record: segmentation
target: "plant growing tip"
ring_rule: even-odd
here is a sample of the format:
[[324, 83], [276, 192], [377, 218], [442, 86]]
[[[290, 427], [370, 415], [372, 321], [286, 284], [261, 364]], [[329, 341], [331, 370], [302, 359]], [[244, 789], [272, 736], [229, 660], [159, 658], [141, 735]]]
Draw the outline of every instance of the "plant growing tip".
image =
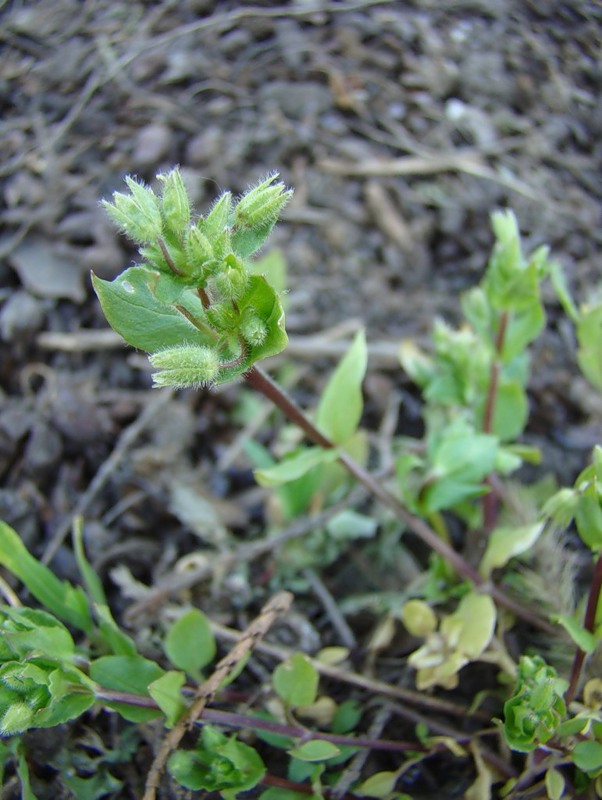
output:
[[110, 283], [93, 276], [93, 284], [110, 325], [130, 344], [147, 351], [157, 372], [153, 376], [155, 386], [198, 387], [227, 381], [245, 373], [259, 360], [282, 351], [287, 342], [283, 312], [278, 293], [265, 278], [251, 273], [249, 258], [263, 245], [292, 193], [273, 174], [248, 190], [234, 203], [230, 192], [222, 193], [206, 216], [193, 221], [189, 199], [179, 169], [157, 176], [162, 185], [161, 195], [130, 177], [126, 178], [129, 194], [114, 193], [112, 202], [103, 203], [109, 215], [124, 233], [138, 243], [142, 262], [128, 269]]

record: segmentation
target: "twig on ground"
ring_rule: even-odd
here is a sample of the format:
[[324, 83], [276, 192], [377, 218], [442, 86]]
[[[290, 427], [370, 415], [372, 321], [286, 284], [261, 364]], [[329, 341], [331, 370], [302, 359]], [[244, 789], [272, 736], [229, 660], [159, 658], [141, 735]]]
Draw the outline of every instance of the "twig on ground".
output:
[[[486, 722], [490, 722], [490, 717], [478, 711], [471, 712], [465, 707], [444, 699], [428, 695], [423, 692], [415, 691], [364, 676], [337, 666], [327, 664], [308, 656], [310, 662], [321, 675], [365, 690], [372, 695], [380, 695], [412, 704], [420, 707], [427, 708], [434, 712], [459, 717], [468, 717]], [[257, 652], [285, 662], [295, 651], [285, 647], [263, 642], [256, 647]], [[236, 640], [238, 633], [227, 627], [210, 621], [211, 629], [218, 638], [228, 641]]]
[[171, 595], [190, 588], [211, 576], [218, 570], [226, 570], [233, 565], [242, 563], [247, 564], [264, 555], [276, 552], [281, 545], [293, 539], [306, 535], [313, 530], [324, 526], [331, 518], [342, 510], [353, 506], [365, 499], [367, 494], [363, 487], [357, 487], [343, 500], [317, 515], [305, 517], [294, 522], [284, 530], [271, 536], [267, 536], [258, 541], [244, 544], [234, 551], [217, 555], [210, 562], [183, 574], [174, 574], [165, 579], [161, 584], [150, 589], [144, 598], [131, 605], [125, 614], [126, 623], [131, 624], [138, 617], [154, 609], [161, 604], [165, 603]]
[[147, 777], [143, 800], [154, 800], [161, 776], [170, 754], [176, 749], [184, 735], [201, 716], [207, 704], [211, 701], [223, 682], [239, 663], [265, 635], [276, 619], [287, 612], [293, 599], [292, 594], [284, 591], [278, 593], [264, 606], [259, 615], [239, 636], [238, 641], [232, 649], [217, 665], [212, 675], [197, 688], [195, 698], [184, 716], [166, 736], [152, 764]]
[[325, 610], [331, 622], [333, 627], [338, 634], [342, 644], [348, 648], [353, 649], [357, 646], [356, 638], [340, 610], [336, 601], [317, 573], [313, 569], [308, 567], [303, 570], [303, 575], [308, 581], [313, 592], [318, 598]]

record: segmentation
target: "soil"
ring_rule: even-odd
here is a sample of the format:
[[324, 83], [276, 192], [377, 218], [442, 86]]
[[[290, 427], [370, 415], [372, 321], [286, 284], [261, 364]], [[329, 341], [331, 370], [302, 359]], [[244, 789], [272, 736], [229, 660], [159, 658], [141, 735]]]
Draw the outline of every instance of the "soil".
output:
[[[123, 175], [134, 174], [147, 181], [178, 163], [199, 211], [226, 187], [237, 193], [275, 169], [296, 193], [271, 241], [286, 257], [290, 379], [296, 399], [310, 407], [353, 330], [365, 325], [372, 355], [365, 424], [374, 430], [413, 432], [421, 427], [415, 392], [398, 367], [396, 348], [402, 337], [425, 339], [437, 314], [458, 321], [460, 293], [480, 280], [492, 242], [489, 214], [500, 206], [515, 209], [528, 250], [545, 242], [566, 269], [571, 290], [584, 303], [600, 283], [602, 139], [602, 9], [598, 2], [521, 0], [418, 0], [411, 2], [296, 0], [279, 5], [268, 2], [45, 0], [0, 3], [0, 209], [0, 517], [17, 530], [32, 553], [49, 558], [59, 577], [79, 580], [69, 536], [74, 515], [84, 516], [87, 553], [104, 583], [116, 616], [153, 652], [152, 615], [126, 616], [147, 590], [203, 563], [208, 577], [170, 595], [155, 615], [169, 619], [185, 603], [202, 607], [213, 620], [241, 630], [278, 584], [272, 552], [223, 570], [223, 557], [250, 540], [261, 540], [276, 513], [253, 481], [240, 430], [270, 446], [283, 423], [250, 403], [240, 384], [215, 393], [152, 391], [146, 358], [124, 347], [108, 329], [89, 281], [90, 270], [109, 279], [131, 262], [134, 253], [116, 233], [98, 202], [123, 186]], [[528, 440], [542, 447], [546, 468], [570, 482], [601, 434], [600, 404], [575, 371], [573, 333], [550, 289], [548, 330], [535, 350]], [[317, 585], [348, 610], [358, 669], [395, 682], [394, 658], [384, 650], [381, 665], [367, 644], [379, 618], [378, 610], [352, 601], [361, 594], [401, 591], [399, 558], [380, 573], [355, 544], [336, 566], [280, 579], [297, 593], [296, 609], [274, 639], [308, 653], [342, 640]], [[95, 756], [119, 736], [114, 719], [99, 716], [65, 728], [64, 735], [36, 733], [28, 744], [35, 792], [39, 799], [69, 796], [60, 779], [66, 753], [85, 747]], [[414, 797], [460, 797], [473, 780], [471, 763], [438, 756], [397, 784]], [[106, 769], [122, 783], [104, 797], [139, 798], [153, 738], [149, 731], [131, 763]], [[412, 725], [395, 718], [382, 736], [413, 739]], [[375, 756], [363, 772], [397, 768], [395, 760]], [[5, 797], [19, 796], [9, 768]], [[351, 689], [335, 684], [329, 689], [341, 701]], [[184, 796], [165, 783], [164, 798]], [[269, 660], [256, 673], [269, 674]]]

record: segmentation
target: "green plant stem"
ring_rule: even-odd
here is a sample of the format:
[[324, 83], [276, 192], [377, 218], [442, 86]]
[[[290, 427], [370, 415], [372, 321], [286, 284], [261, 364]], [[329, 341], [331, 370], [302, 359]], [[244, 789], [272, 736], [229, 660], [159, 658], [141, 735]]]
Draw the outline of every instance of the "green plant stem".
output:
[[[602, 555], [600, 555], [596, 563], [590, 588], [584, 621], [584, 628], [591, 633], [594, 633], [596, 625], [596, 616], [600, 595], [602, 588]], [[579, 648], [576, 651], [572, 666], [569, 684], [565, 697], [565, 701], [567, 705], [574, 699], [585, 659], [585, 652]]]
[[[455, 570], [461, 576], [471, 581], [478, 587], [489, 593], [496, 602], [513, 612], [516, 616], [537, 627], [550, 633], [555, 633], [557, 628], [530, 611], [514, 600], [493, 584], [484, 580], [476, 570], [445, 542], [421, 519], [413, 515], [380, 483], [366, 470], [345, 453], [341, 451], [338, 462], [375, 497], [391, 510], [414, 533], [429, 547], [444, 558]], [[320, 446], [329, 449], [336, 446], [322, 434], [294, 401], [261, 369], [254, 366], [244, 375], [248, 384], [267, 398], [284, 413], [289, 420], [299, 426], [311, 441]]]
[[[495, 344], [495, 356], [491, 365], [490, 377], [484, 411], [483, 424], [483, 432], [487, 434], [492, 432], [493, 424], [501, 367], [501, 359], [509, 318], [508, 310], [501, 313]], [[490, 486], [490, 491], [484, 495], [482, 500], [483, 514], [483, 527], [486, 532], [491, 531], [496, 523], [498, 511], [498, 499], [491, 483], [487, 478], [486, 483]]]

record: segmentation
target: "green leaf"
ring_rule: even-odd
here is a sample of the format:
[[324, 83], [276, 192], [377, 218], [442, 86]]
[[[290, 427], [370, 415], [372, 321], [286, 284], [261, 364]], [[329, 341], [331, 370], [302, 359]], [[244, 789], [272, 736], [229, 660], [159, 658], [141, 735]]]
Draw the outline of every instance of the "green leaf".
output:
[[458, 420], [449, 425], [439, 440], [432, 449], [431, 457], [435, 477], [453, 476], [457, 481], [465, 483], [473, 483], [481, 480], [493, 471], [498, 445], [498, 440], [496, 436], [476, 432], [473, 428], [462, 420]]
[[28, 630], [24, 629], [17, 631], [3, 631], [4, 638], [9, 647], [23, 659], [37, 656], [42, 657], [47, 656], [54, 659], [70, 661], [74, 656], [74, 642], [68, 630], [62, 626], [51, 626], [37, 627]]
[[602, 550], [602, 510], [598, 485], [598, 480], [594, 477], [579, 495], [575, 515], [575, 521], [579, 535], [585, 544], [595, 552]]
[[247, 309], [252, 310], [253, 314], [265, 325], [266, 334], [261, 344], [250, 345], [247, 359], [244, 366], [224, 372], [219, 381], [229, 380], [243, 374], [254, 363], [265, 358], [276, 355], [286, 348], [288, 339], [285, 329], [285, 316], [279, 296], [273, 288], [262, 275], [249, 275], [245, 293], [237, 302], [241, 314]]
[[568, 287], [566, 279], [566, 273], [561, 264], [556, 261], [550, 262], [550, 277], [552, 285], [561, 304], [565, 312], [574, 324], [577, 324], [580, 316], [579, 312], [574, 302]]
[[148, 685], [148, 691], [151, 697], [156, 701], [166, 718], [166, 726], [173, 727], [186, 710], [187, 706], [183, 699], [180, 691], [185, 683], [185, 676], [183, 672], [177, 671], [169, 671]]
[[269, 252], [258, 259], [251, 262], [249, 268], [252, 274], [263, 276], [276, 293], [280, 295], [287, 289], [287, 263], [283, 252], [278, 248], [271, 248]]
[[352, 731], [358, 725], [363, 713], [363, 706], [356, 700], [346, 700], [338, 706], [331, 726], [333, 733], [342, 734]]
[[59, 663], [52, 663], [48, 657], [39, 659], [33, 658], [27, 662], [7, 662], [0, 669], [0, 684], [4, 690], [0, 694], [0, 731], [6, 734], [15, 734], [30, 728], [53, 727], [78, 717], [95, 703], [94, 684], [84, 673], [73, 667], [65, 667]]
[[304, 448], [295, 455], [289, 458], [285, 458], [281, 463], [269, 468], [255, 470], [254, 474], [257, 481], [261, 486], [278, 486], [300, 478], [312, 469], [321, 464], [336, 461], [339, 455], [336, 449], [329, 450], [318, 447]]
[[359, 792], [367, 797], [382, 798], [387, 798], [394, 789], [396, 783], [399, 778], [399, 773], [396, 771], [382, 771], [374, 774], [361, 784], [359, 788]]
[[452, 478], [440, 480], [426, 487], [420, 499], [422, 506], [426, 512], [430, 513], [442, 510], [450, 509], [462, 502], [466, 500], [481, 496], [489, 491], [487, 487], [481, 483], [468, 483], [461, 480]]
[[79, 571], [83, 578], [87, 593], [93, 602], [95, 615], [98, 621], [102, 640], [112, 653], [120, 655], [136, 655], [136, 648], [132, 639], [119, 628], [112, 615], [106, 599], [102, 582], [86, 557], [83, 542], [83, 520], [79, 517], [75, 522], [73, 528], [73, 537], [74, 551]]
[[[161, 677], [165, 671], [156, 663], [140, 656], [131, 656], [115, 655], [102, 657], [92, 662], [90, 666], [90, 677], [103, 689], [108, 689], [130, 693], [136, 695], [147, 697], [149, 685]], [[111, 702], [106, 704], [116, 710], [128, 721], [139, 722], [151, 720], [159, 716], [160, 712], [154, 709], [142, 708], [120, 702]]]
[[238, 741], [233, 737], [227, 737], [206, 724], [202, 729], [201, 740], [195, 749], [189, 751], [179, 750], [173, 753], [168, 762], [169, 772], [182, 786], [194, 790], [220, 791], [224, 800], [235, 800], [238, 793], [252, 788], [257, 785], [265, 773], [265, 767], [260, 757], [252, 747]]
[[524, 390], [517, 381], [501, 381], [498, 387], [495, 401], [492, 425], [492, 433], [499, 437], [501, 441], [509, 441], [515, 439], [522, 433], [528, 418], [529, 410], [527, 396]]
[[362, 384], [367, 366], [367, 349], [364, 331], [358, 331], [351, 346], [338, 365], [323, 391], [316, 415], [316, 426], [336, 444], [343, 444], [357, 430], [363, 410]]
[[172, 276], [137, 265], [126, 270], [110, 282], [92, 275], [92, 282], [104, 313], [111, 327], [124, 338], [127, 343], [146, 352], [153, 352], [184, 343], [191, 344], [207, 344], [207, 337], [174, 306], [177, 301], [194, 316], [203, 319], [204, 315], [200, 299]]
[[565, 785], [565, 781], [559, 770], [551, 768], [546, 771], [545, 778], [545, 784], [547, 793], [549, 800], [560, 800], [564, 793]]
[[504, 705], [504, 735], [509, 746], [514, 750], [527, 753], [533, 751], [538, 745], [543, 744], [556, 734], [566, 715], [566, 709], [563, 698], [568, 686], [568, 682], [558, 678], [554, 668], [546, 664], [540, 656], [522, 656], [519, 662], [517, 682], [514, 694]]
[[51, 694], [52, 700], [47, 709], [38, 711], [34, 720], [34, 727], [56, 727], [80, 716], [95, 704], [96, 698], [89, 679], [78, 670], [71, 668], [70, 670], [56, 669], [50, 673], [48, 686]]
[[36, 796], [33, 792], [31, 788], [30, 782], [29, 767], [27, 759], [27, 754], [23, 744], [20, 740], [16, 747], [16, 754], [18, 758], [16, 770], [19, 778], [21, 789], [21, 800], [37, 800]]
[[579, 348], [577, 354], [577, 359], [581, 370], [590, 383], [598, 389], [602, 391], [602, 304], [596, 306], [582, 308], [577, 325], [576, 331]]
[[107, 602], [101, 580], [88, 561], [85, 554], [83, 543], [83, 519], [79, 516], [75, 521], [73, 527], [73, 539], [74, 551], [79, 571], [83, 579], [88, 595], [93, 602], [103, 605]]
[[74, 587], [66, 581], [59, 580], [50, 569], [42, 564], [28, 552], [17, 533], [4, 522], [0, 522], [0, 563], [21, 580], [34, 597], [51, 612], [69, 624], [87, 633], [91, 631], [91, 620], [87, 598], [80, 587]]
[[519, 527], [506, 526], [495, 529], [489, 537], [485, 553], [481, 561], [479, 572], [484, 578], [488, 578], [493, 570], [506, 565], [510, 559], [529, 550], [537, 540], [543, 531], [545, 522], [539, 522]]
[[597, 774], [602, 768], [602, 743], [595, 741], [583, 741], [577, 743], [574, 747], [572, 754], [572, 759], [577, 767], [587, 773]]
[[117, 655], [136, 656], [137, 652], [135, 643], [125, 632], [120, 629], [114, 619], [108, 606], [106, 605], [95, 605], [94, 609], [98, 622], [102, 640], [111, 653]]
[[339, 755], [341, 750], [334, 744], [325, 740], [313, 739], [289, 751], [289, 756], [305, 762], [317, 762], [326, 761]]
[[569, 634], [577, 646], [586, 653], [591, 654], [597, 648], [598, 640], [594, 634], [584, 628], [574, 617], [567, 615], [556, 615], [553, 620], [561, 624]]
[[441, 625], [441, 630], [445, 635], [446, 629], [446, 623], [450, 620], [461, 620], [462, 626], [456, 646], [457, 651], [471, 659], [477, 659], [488, 646], [495, 630], [496, 614], [495, 604], [489, 595], [479, 594], [473, 592], [466, 595], [462, 598], [454, 614], [444, 619]]
[[285, 662], [279, 664], [272, 676], [274, 689], [286, 704], [293, 708], [309, 705], [314, 702], [317, 693], [319, 678], [317, 670], [305, 655], [301, 653], [295, 653]]
[[191, 609], [179, 617], [171, 627], [165, 638], [164, 645], [165, 653], [173, 665], [191, 675], [197, 683], [202, 679], [201, 670], [215, 658], [217, 647], [209, 622], [205, 614], [197, 609]]
[[527, 346], [539, 336], [545, 325], [545, 314], [539, 301], [534, 299], [532, 305], [512, 314], [506, 329], [502, 354], [502, 361], [507, 364], [524, 351]]
[[278, 788], [269, 788], [260, 795], [259, 800], [322, 800], [322, 798], [315, 794], [309, 795], [306, 793], [278, 787]]
[[333, 538], [338, 541], [348, 541], [360, 538], [372, 538], [377, 532], [379, 525], [378, 519], [362, 514], [351, 509], [344, 509], [332, 517], [326, 524], [326, 529]]

